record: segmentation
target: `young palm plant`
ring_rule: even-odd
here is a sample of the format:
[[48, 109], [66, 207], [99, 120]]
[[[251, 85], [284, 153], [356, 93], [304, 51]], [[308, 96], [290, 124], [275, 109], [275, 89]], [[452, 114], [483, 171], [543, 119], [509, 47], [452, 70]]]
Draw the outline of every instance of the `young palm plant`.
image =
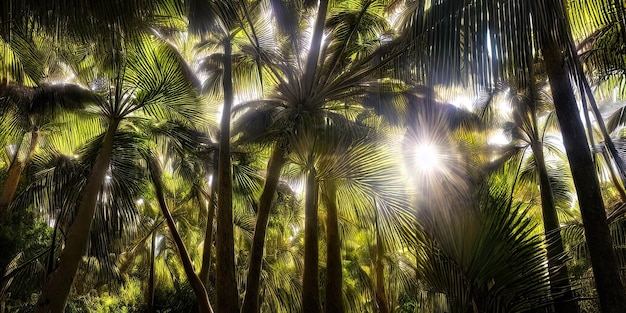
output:
[[524, 209], [518, 205], [513, 205], [507, 191], [502, 191], [491, 194], [485, 192], [477, 194], [478, 199], [457, 211], [440, 214], [437, 223], [426, 226], [428, 242], [423, 248], [418, 268], [421, 278], [434, 290], [446, 294], [450, 312], [506, 312], [523, 311], [542, 306], [547, 301], [548, 279], [543, 265], [544, 259], [541, 239], [531, 233], [534, 226], [531, 220], [524, 217]]

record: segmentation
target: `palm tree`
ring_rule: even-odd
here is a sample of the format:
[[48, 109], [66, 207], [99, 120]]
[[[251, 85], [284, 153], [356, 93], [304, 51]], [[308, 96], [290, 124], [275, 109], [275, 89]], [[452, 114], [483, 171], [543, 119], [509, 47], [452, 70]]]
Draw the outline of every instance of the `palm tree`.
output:
[[209, 302], [208, 295], [203, 283], [195, 272], [188, 252], [180, 235], [177, 230], [176, 225], [168, 208], [165, 198], [162, 181], [161, 182], [162, 171], [156, 156], [150, 156], [147, 161], [149, 168], [150, 175], [162, 213], [164, 217], [172, 235], [178, 251], [181, 257], [185, 272], [198, 301], [198, 306], [199, 312], [214, 312]]
[[[537, 48], [542, 54], [554, 101], [583, 216], [590, 245], [594, 247], [591, 252], [595, 274], [599, 276], [596, 281], [603, 308], [609, 312], [616, 312], [626, 304], [623, 287], [617, 278], [618, 272], [613, 256], [602, 257], [612, 252], [604, 207], [594, 166], [585, 136], [584, 129], [577, 112], [576, 102], [570, 82], [570, 69], [576, 70], [577, 56], [571, 49], [570, 30], [566, 20], [566, 10], [560, 0], [529, 4], [522, 1], [514, 1], [498, 7], [493, 2], [477, 0], [470, 3], [461, 3], [446, 1], [427, 7], [420, 0], [409, 11], [404, 21], [406, 39], [432, 49], [412, 49], [417, 55], [418, 75], [429, 78], [432, 83], [454, 83], [471, 74], [475, 83], [491, 88], [499, 77], [521, 76], [524, 82], [533, 78], [522, 75], [531, 65], [527, 60], [533, 60], [532, 38], [537, 38]], [[432, 71], [437, 65], [444, 65], [444, 70]]]
[[[535, 12], [541, 21], [539, 34], [541, 50], [543, 55], [555, 104], [555, 108], [563, 136], [565, 147], [576, 188], [590, 251], [601, 307], [605, 312], [619, 312], [626, 304], [626, 294], [619, 278], [619, 271], [613, 251], [611, 237], [608, 227], [604, 205], [597, 176], [588, 146], [587, 140], [580, 140], [586, 137], [579, 117], [576, 102], [570, 82], [569, 71], [566, 62], [566, 55], [559, 50], [559, 40], [554, 37], [554, 31], [558, 31], [565, 36], [569, 36], [567, 25], [559, 24], [543, 19], [542, 14], [550, 13], [554, 16], [565, 16], [565, 9], [562, 3], [554, 1], [537, 7]], [[570, 50], [567, 55], [575, 55]], [[578, 59], [573, 57], [574, 63]]]
[[[549, 110], [551, 105], [548, 100], [542, 98], [543, 93], [541, 86], [533, 81], [526, 89], [523, 94], [513, 94], [512, 104], [514, 121], [505, 127], [515, 141], [503, 150], [504, 158], [511, 158], [519, 162], [519, 166], [513, 166], [517, 172], [512, 174], [514, 180], [513, 185], [515, 190], [516, 183], [524, 173], [520, 171], [522, 167], [524, 153], [529, 149], [532, 154], [532, 166], [536, 176], [532, 184], [538, 184], [541, 198], [541, 207], [550, 277], [551, 292], [558, 312], [573, 312], [578, 311], [578, 306], [574, 301], [569, 281], [568, 268], [564, 261], [565, 251], [560, 232], [561, 225], [557, 213], [557, 205], [558, 195], [555, 191], [553, 179], [549, 174], [544, 149], [559, 152], [546, 139], [546, 134], [550, 127], [556, 129], [554, 113]], [[546, 120], [545, 125], [541, 125], [538, 119], [543, 116]], [[510, 92], [516, 93], [515, 89]]]
[[233, 48], [236, 37], [243, 37], [252, 41], [258, 40], [252, 20], [249, 4], [245, 1], [215, 2], [207, 3], [190, 1], [187, 8], [190, 19], [190, 30], [203, 36], [210, 34], [214, 36], [213, 41], [221, 47], [221, 53], [213, 55], [219, 57], [218, 63], [222, 68], [219, 76], [212, 77], [213, 81], [221, 84], [223, 96], [223, 104], [220, 124], [217, 175], [217, 231], [216, 236], [217, 268], [217, 280], [216, 284], [217, 296], [217, 311], [234, 313], [239, 312], [239, 299], [235, 274], [232, 187], [232, 170], [230, 146], [231, 111], [235, 100], [235, 80], [233, 74]]
[[[242, 113], [237, 122], [245, 139], [272, 145], [273, 149], [267, 168], [267, 179], [259, 203], [259, 208], [244, 301], [243, 310], [253, 312], [258, 308], [258, 291], [262, 260], [265, 232], [274, 191], [279, 179], [281, 169], [296, 140], [314, 124], [322, 125], [325, 117], [340, 123], [342, 118], [338, 113], [341, 105], [334, 105], [334, 100], [338, 103], [358, 103], [359, 96], [375, 88], [370, 85], [359, 83], [367, 80], [373, 85], [379, 84], [373, 77], [382, 65], [376, 53], [371, 53], [380, 43], [378, 36], [384, 32], [385, 23], [381, 17], [385, 6], [369, 1], [350, 8], [345, 7], [337, 8], [337, 13], [329, 14], [329, 4], [322, 0], [314, 14], [311, 43], [304, 59], [300, 60], [302, 45], [298, 32], [288, 32], [284, 50], [268, 49], [261, 55], [278, 85], [273, 97], [266, 100], [252, 102], [242, 108]], [[303, 306], [315, 306], [315, 293], [304, 291], [303, 296]], [[313, 207], [315, 187], [311, 186], [306, 193], [312, 196], [309, 202]], [[331, 36], [323, 42], [326, 19]], [[352, 17], [351, 23], [347, 24], [342, 23], [342, 17]], [[296, 16], [296, 20], [304, 20], [305, 16]], [[309, 182], [313, 181], [313, 174], [309, 174]], [[270, 57], [280, 56], [276, 62]], [[307, 171], [314, 171], [312, 163]], [[298, 10], [289, 6], [287, 9]], [[307, 274], [307, 278], [315, 276]]]
[[53, 138], [54, 124], [62, 121], [59, 117], [71, 110], [76, 110], [84, 107], [85, 103], [96, 101], [91, 92], [77, 85], [56, 82], [57, 75], [68, 75], [62, 68], [64, 64], [62, 57], [55, 57], [55, 52], [62, 55], [65, 47], [57, 47], [50, 39], [40, 35], [27, 36], [15, 31], [11, 42], [3, 44], [0, 67], [4, 69], [1, 77], [0, 94], [1, 102], [0, 113], [2, 117], [0, 124], [3, 130], [2, 145], [9, 145], [14, 152], [10, 161], [7, 175], [0, 196], [0, 216], [5, 216], [14, 197], [24, 169], [38, 147], [43, 143]]
[[127, 47], [128, 60], [118, 60], [117, 67], [113, 72], [117, 74], [112, 80], [112, 85], [103, 87], [107, 93], [98, 103], [102, 114], [106, 117], [107, 129], [102, 140], [102, 145], [85, 186], [78, 210], [67, 237], [57, 268], [49, 276], [39, 300], [37, 308], [37, 312], [60, 311], [64, 308], [77, 269], [87, 242], [98, 200], [98, 195], [108, 170], [113, 149], [115, 135], [119, 127], [123, 125], [123, 120], [139, 110], [162, 119], [174, 119], [187, 122], [198, 118], [194, 105], [196, 99], [193, 87], [186, 76], [177, 53], [168, 46], [154, 39], [144, 38], [133, 46]]

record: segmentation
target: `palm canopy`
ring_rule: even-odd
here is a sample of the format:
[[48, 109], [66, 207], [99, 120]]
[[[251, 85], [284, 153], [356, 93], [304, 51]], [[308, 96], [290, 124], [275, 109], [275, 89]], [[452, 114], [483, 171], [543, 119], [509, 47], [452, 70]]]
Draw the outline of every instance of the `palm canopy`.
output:
[[[37, 310], [61, 310], [65, 305], [68, 294], [84, 248], [86, 244], [99, 199], [98, 195], [106, 180], [106, 176], [114, 150], [116, 133], [130, 126], [129, 122], [143, 117], [132, 115], [140, 113], [156, 122], [165, 119], [186, 123], [201, 122], [204, 116], [198, 112], [196, 93], [186, 74], [181, 58], [172, 47], [153, 37], [143, 36], [135, 42], [131, 41], [122, 55], [114, 52], [102, 59], [100, 77], [92, 87], [101, 94], [99, 103], [94, 109], [100, 114], [108, 125], [101, 141], [102, 145], [96, 158], [77, 206], [77, 214], [70, 228], [65, 247], [61, 252], [60, 261], [54, 273], [50, 275], [41, 297]], [[54, 290], [48, 286], [61, 287]], [[107, 78], [108, 73], [114, 74]], [[51, 304], [50, 298], [54, 299]]]

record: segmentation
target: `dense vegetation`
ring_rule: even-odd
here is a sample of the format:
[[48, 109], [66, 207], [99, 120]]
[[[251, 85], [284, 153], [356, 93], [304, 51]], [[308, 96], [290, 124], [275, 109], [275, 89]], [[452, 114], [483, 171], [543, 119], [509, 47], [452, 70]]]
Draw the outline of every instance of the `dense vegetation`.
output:
[[624, 138], [626, 86], [626, 3], [616, 0], [437, 0], [302, 0], [178, 0], [70, 1], [6, 0], [0, 7], [0, 299], [0, 312], [441, 312], [625, 312], [624, 268], [626, 264], [626, 147]]

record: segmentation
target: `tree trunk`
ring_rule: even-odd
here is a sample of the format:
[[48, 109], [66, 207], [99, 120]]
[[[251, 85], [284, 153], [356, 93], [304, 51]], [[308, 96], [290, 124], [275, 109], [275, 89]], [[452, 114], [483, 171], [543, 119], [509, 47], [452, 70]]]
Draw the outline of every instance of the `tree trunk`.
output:
[[155, 266], [154, 262], [156, 249], [155, 244], [156, 246], [156, 232], [153, 231], [151, 237], [150, 261], [150, 268], [149, 279], [148, 283], [146, 300], [147, 304], [147, 313], [155, 313], [154, 302], [155, 289], [154, 280], [154, 274]]
[[570, 81], [570, 77], [560, 48], [549, 33], [540, 34], [540, 43], [557, 115], [561, 129], [565, 148], [577, 193], [593, 270], [602, 311], [606, 313], [613, 313], [622, 312], [626, 305], [626, 297], [623, 286], [620, 280], [619, 272], [606, 219], [606, 215], [598, 179], [582, 124]]
[[246, 313], [252, 313], [259, 312], [259, 294], [261, 270], [262, 266], [264, 249], [265, 237], [273, 198], [276, 191], [282, 168], [286, 160], [286, 152], [279, 141], [275, 147], [268, 163], [265, 183], [264, 188], [260, 197], [256, 222], [253, 240], [251, 248], [249, 267], [247, 277], [246, 291], [241, 312]]
[[318, 189], [315, 169], [312, 165], [306, 178], [305, 191], [305, 231], [303, 280], [302, 299], [302, 313], [320, 313], [319, 290], [319, 275], [318, 262], [319, 258], [318, 243], [318, 217], [317, 213], [318, 199]]
[[1, 194], [0, 195], [0, 219], [3, 219], [8, 213], [9, 207], [14, 197], [18, 187], [22, 172], [25, 166], [30, 160], [32, 155], [38, 144], [39, 138], [39, 132], [36, 128], [31, 131], [31, 139], [28, 152], [22, 161], [19, 157], [19, 151], [16, 151], [16, 155], [9, 168], [7, 178]]
[[202, 282], [196, 274], [190, 257], [182, 239], [176, 227], [176, 225], [166, 203], [161, 179], [162, 175], [160, 165], [156, 164], [156, 159], [150, 162], [154, 162], [150, 171], [151, 178], [154, 186], [160, 209], [165, 219], [177, 249], [179, 253], [184, 270], [198, 302], [198, 309], [200, 313], [212, 313], [213, 311], [209, 302], [208, 295]]
[[235, 277], [234, 240], [232, 203], [232, 174], [230, 158], [230, 118], [233, 101], [232, 62], [232, 49], [229, 36], [227, 33], [227, 38], [223, 39], [224, 53], [224, 68], [223, 81], [224, 103], [220, 125], [220, 134], [218, 168], [218, 194], [216, 248], [217, 256], [216, 291], [217, 301], [217, 313], [239, 313], [239, 299], [237, 285]]
[[77, 214], [71, 226], [63, 249], [60, 255], [58, 265], [54, 272], [49, 275], [36, 305], [35, 312], [40, 313], [51, 312], [55, 313], [63, 311], [80, 262], [84, 253], [89, 236], [92, 222], [97, 206], [98, 196], [104, 179], [109, 166], [113, 148], [114, 137], [120, 120], [112, 119], [110, 121], [99, 152], [88, 179]]
[[324, 183], [325, 189], [322, 198], [326, 207], [327, 213], [326, 229], [327, 241], [327, 272], [325, 302], [325, 313], [340, 313], [344, 311], [342, 292], [342, 269], [340, 237], [339, 233], [336, 191], [336, 182], [328, 181]]
[[540, 180], [541, 203], [548, 262], [548, 268], [550, 280], [551, 293], [556, 311], [560, 313], [573, 313], [579, 311], [577, 303], [574, 300], [569, 279], [568, 269], [565, 260], [565, 252], [562, 239], [560, 232], [560, 225], [555, 206], [553, 193], [545, 162], [542, 146], [539, 142], [533, 142], [531, 146]]
[[380, 235], [378, 219], [378, 215], [376, 215], [375, 227], [376, 237], [376, 257], [375, 264], [376, 286], [376, 301], [379, 313], [389, 313], [389, 305], [386, 294], [385, 290], [384, 269], [383, 261], [384, 255], [384, 248], [382, 244], [382, 239]]
[[329, 0], [320, 0], [312, 35], [310, 48], [307, 56], [306, 65], [304, 73], [304, 84], [305, 92], [309, 93], [313, 90], [313, 86], [316, 81], [316, 72], [318, 63], [320, 56], [321, 47], [323, 36]]
[[209, 288], [209, 277], [211, 262], [211, 255], [212, 245], [213, 237], [212, 239], [213, 229], [213, 222], [215, 215], [215, 207], [216, 209], [215, 201], [217, 178], [213, 177], [211, 181], [210, 188], [210, 195], [208, 200], [207, 218], [203, 248], [203, 253], [201, 269], [199, 275], [200, 280], [202, 281], [208, 291]]

